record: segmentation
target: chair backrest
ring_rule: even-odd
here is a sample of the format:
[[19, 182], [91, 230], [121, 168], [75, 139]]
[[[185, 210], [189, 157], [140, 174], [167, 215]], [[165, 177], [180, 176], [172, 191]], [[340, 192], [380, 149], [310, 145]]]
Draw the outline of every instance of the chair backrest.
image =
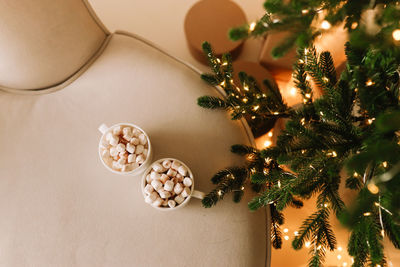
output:
[[97, 18], [88, 4], [85, 0], [0, 0], [0, 89], [19, 92], [30, 91], [36, 91], [64, 86], [76, 78], [93, 60], [108, 40], [109, 33]]

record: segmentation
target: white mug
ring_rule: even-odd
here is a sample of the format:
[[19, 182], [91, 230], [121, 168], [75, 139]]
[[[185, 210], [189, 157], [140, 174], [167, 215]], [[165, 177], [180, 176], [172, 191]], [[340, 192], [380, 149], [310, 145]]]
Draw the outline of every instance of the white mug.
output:
[[143, 174], [142, 179], [141, 187], [144, 198], [146, 197], [146, 192], [145, 194], [144, 189], [146, 185], [146, 176], [150, 173], [152, 169], [152, 165], [155, 163], [159, 163], [161, 164], [164, 160], [175, 161], [179, 162], [182, 165], [188, 170], [188, 176], [192, 179], [192, 183], [190, 195], [180, 204], [174, 207], [175, 208], [170, 208], [169, 206], [165, 207], [159, 207], [151, 205], [154, 209], [155, 208], [159, 210], [166, 211], [176, 210], [182, 208], [187, 205], [191, 198], [192, 197], [194, 197], [200, 200], [204, 198], [205, 194], [203, 192], [195, 190], [194, 189], [195, 182], [192, 171], [182, 161], [172, 158], [165, 158], [157, 160], [151, 164], [150, 165]]
[[[107, 169], [114, 173], [122, 175], [137, 175], [142, 173], [149, 166], [151, 161], [152, 161], [153, 152], [149, 136], [147, 134], [144, 130], [137, 126], [133, 124], [129, 123], [119, 123], [109, 127], [105, 124], [101, 124], [98, 129], [102, 134], [99, 144], [99, 148], [98, 148], [100, 160]], [[137, 168], [131, 171], [126, 172], [118, 171], [113, 169], [105, 163], [101, 154], [101, 145], [102, 141], [106, 138], [107, 133], [111, 131], [115, 126], [127, 126], [138, 129], [146, 136], [148, 144], [148, 153], [144, 162]]]

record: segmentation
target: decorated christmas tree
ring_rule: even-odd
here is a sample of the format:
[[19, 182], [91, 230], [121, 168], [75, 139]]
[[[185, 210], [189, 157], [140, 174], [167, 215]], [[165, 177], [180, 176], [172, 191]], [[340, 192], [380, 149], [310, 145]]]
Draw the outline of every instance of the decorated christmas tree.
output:
[[[282, 248], [282, 238], [280, 227], [284, 221], [283, 210], [290, 205], [301, 209], [304, 200], [315, 196], [317, 200], [315, 211], [305, 219], [292, 243], [294, 249], [301, 249], [306, 242], [310, 242], [310, 253], [309, 266], [322, 266], [326, 251], [335, 249], [337, 245], [334, 231], [329, 222], [329, 216], [337, 216], [351, 231], [348, 243], [348, 252], [354, 259], [353, 266], [386, 266], [383, 238], [387, 237], [396, 248], [400, 249], [400, 101], [399, 97], [400, 81], [399, 77], [400, 49], [400, 4], [396, 1], [291, 1], [269, 0], [264, 4], [267, 12], [259, 21], [231, 30], [230, 35], [232, 39], [261, 36], [272, 31], [287, 31], [291, 33], [273, 52], [274, 57], [280, 57], [293, 48], [297, 47], [297, 60], [293, 67], [293, 75], [297, 89], [303, 99], [302, 106], [288, 107], [279, 91], [269, 80], [263, 81], [269, 90], [264, 93], [253, 77], [239, 72], [240, 84], [234, 84], [231, 58], [228, 54], [220, 58], [215, 57], [210, 44], [204, 43], [203, 48], [213, 72], [201, 76], [209, 84], [222, 86], [226, 94], [225, 98], [205, 96], [198, 99], [198, 104], [204, 108], [228, 110], [234, 120], [245, 117], [251, 126], [261, 125], [251, 121], [286, 119], [286, 127], [280, 134], [275, 145], [262, 150], [239, 144], [232, 146], [232, 152], [245, 157], [247, 164], [219, 171], [211, 180], [217, 186], [203, 199], [203, 206], [208, 207], [215, 205], [229, 193], [233, 193], [233, 200], [239, 203], [248, 184], [258, 194], [248, 205], [252, 211], [264, 206], [271, 210], [271, 237], [274, 248]], [[318, 53], [313, 45], [314, 40], [337, 25], [343, 25], [349, 33], [349, 41], [346, 45], [347, 65], [341, 74], [336, 72], [331, 54], [327, 51]], [[345, 205], [339, 193], [339, 186], [342, 182], [358, 196], [351, 205]], [[317, 100], [313, 95], [313, 86], [324, 92]], [[343, 177], [343, 169], [347, 175]]]

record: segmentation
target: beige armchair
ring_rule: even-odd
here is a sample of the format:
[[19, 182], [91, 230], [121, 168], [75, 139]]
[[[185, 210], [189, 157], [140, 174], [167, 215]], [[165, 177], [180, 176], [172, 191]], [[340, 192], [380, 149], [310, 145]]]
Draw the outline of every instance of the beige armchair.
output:
[[98, 158], [97, 149], [100, 135], [96, 128], [102, 123], [132, 122], [144, 128], [149, 135], [155, 150], [154, 159], [169, 156], [179, 158], [190, 166], [196, 178], [196, 189], [206, 191], [212, 188], [209, 178], [221, 168], [242, 163], [241, 159], [229, 153], [230, 145], [237, 143], [250, 143], [254, 141], [245, 122], [232, 122], [224, 112], [211, 112], [195, 106], [197, 97], [207, 94], [220, 94], [217, 90], [206, 85], [200, 80], [198, 71], [137, 36], [123, 32], [110, 34], [96, 17], [85, 0], [0, 0], [0, 85], [2, 90], [18, 94], [0, 92], [0, 237], [0, 266], [7, 266], [186, 266], [264, 266], [267, 248], [264, 211], [249, 213], [246, 202], [252, 197], [247, 193], [241, 204], [234, 204], [228, 199], [212, 209], [204, 209], [199, 201], [194, 199], [183, 209], [165, 213], [154, 209], [144, 203], [140, 188], [140, 176], [119, 176], [105, 169]]

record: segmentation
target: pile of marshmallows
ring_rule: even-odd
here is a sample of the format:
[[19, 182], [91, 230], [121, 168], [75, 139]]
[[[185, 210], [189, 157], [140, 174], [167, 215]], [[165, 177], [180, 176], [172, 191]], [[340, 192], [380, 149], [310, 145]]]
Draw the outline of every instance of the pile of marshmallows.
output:
[[168, 160], [164, 160], [160, 165], [159, 161], [152, 164], [150, 173], [146, 177], [146, 181], [144, 189], [145, 195], [145, 202], [156, 207], [167, 207], [172, 208], [184, 202], [186, 198], [190, 196], [193, 182], [191, 178], [187, 177], [188, 171], [186, 167], [176, 160], [172, 161]]
[[106, 134], [104, 139], [101, 142], [101, 155], [104, 162], [111, 168], [116, 171], [127, 172], [134, 170], [144, 163], [148, 154], [148, 140], [145, 134], [140, 130], [134, 127], [118, 125], [114, 127]]

